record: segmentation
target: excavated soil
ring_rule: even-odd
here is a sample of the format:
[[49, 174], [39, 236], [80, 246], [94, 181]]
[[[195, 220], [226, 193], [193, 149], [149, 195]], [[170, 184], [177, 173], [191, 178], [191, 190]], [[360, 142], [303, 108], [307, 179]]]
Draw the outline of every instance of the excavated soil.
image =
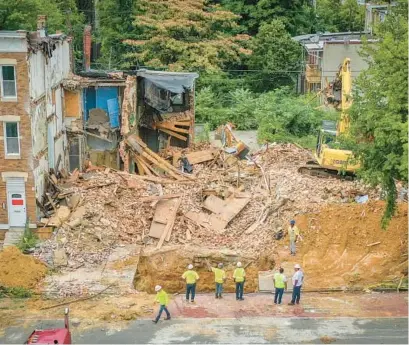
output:
[[[408, 227], [407, 204], [399, 204], [397, 215], [393, 218], [386, 230], [381, 229], [380, 224], [384, 208], [384, 202], [379, 201], [361, 205], [357, 204], [335, 205], [325, 206], [318, 214], [305, 214], [296, 218], [303, 240], [299, 245], [299, 254], [295, 257], [288, 258], [288, 262], [301, 263], [306, 276], [305, 287], [312, 288], [329, 288], [359, 286], [366, 286], [381, 282], [399, 280], [403, 276], [407, 276], [408, 268]], [[278, 257], [277, 261], [287, 261], [286, 258]]]
[[146, 291], [150, 293], [154, 293], [154, 286], [158, 284], [162, 286], [167, 292], [174, 293], [182, 293], [185, 289], [185, 282], [181, 277], [184, 271], [186, 271], [188, 264], [193, 263], [200, 277], [196, 290], [198, 292], [213, 292], [215, 287], [214, 274], [207, 267], [206, 261], [214, 267], [220, 262], [224, 263], [227, 279], [223, 289], [227, 292], [234, 292], [233, 271], [237, 262], [241, 261], [246, 270], [246, 275], [245, 292], [256, 292], [258, 289], [258, 271], [272, 269], [275, 265], [271, 255], [269, 256], [265, 255], [258, 259], [242, 257], [237, 253], [229, 250], [207, 250], [191, 247], [187, 248], [175, 247], [175, 248], [150, 255], [141, 256], [134, 282], [136, 289], [140, 291]]
[[397, 213], [386, 230], [381, 229], [381, 219], [385, 203], [378, 201], [363, 205], [357, 204], [332, 205], [324, 207], [318, 212], [300, 215], [296, 218], [303, 240], [298, 243], [298, 252], [295, 257], [289, 256], [287, 236], [278, 241], [274, 240], [274, 245], [257, 258], [242, 257], [239, 252], [223, 249], [206, 250], [192, 247], [176, 247], [157, 252], [147, 253], [140, 258], [134, 282], [136, 290], [152, 293], [155, 285], [162, 285], [169, 293], [184, 292], [185, 284], [181, 276], [189, 263], [193, 263], [200, 277], [197, 287], [197, 292], [214, 292], [214, 274], [208, 270], [206, 262], [210, 262], [215, 267], [219, 261], [224, 263], [228, 279], [225, 284], [225, 291], [230, 292], [235, 291], [232, 276], [237, 261], [241, 261], [246, 266], [246, 275], [245, 292], [256, 292], [258, 288], [258, 272], [273, 269], [282, 265], [286, 268], [286, 274], [291, 276], [294, 263], [301, 263], [305, 274], [305, 289], [363, 288], [373, 284], [389, 281], [399, 281], [401, 277], [407, 275], [408, 264], [407, 259], [408, 250], [407, 245], [408, 230], [407, 221], [407, 204], [400, 204]]
[[45, 277], [47, 270], [46, 266], [40, 261], [31, 256], [22, 254], [20, 250], [15, 247], [7, 247], [0, 254], [0, 286], [11, 287], [21, 287], [29, 289], [33, 288]]

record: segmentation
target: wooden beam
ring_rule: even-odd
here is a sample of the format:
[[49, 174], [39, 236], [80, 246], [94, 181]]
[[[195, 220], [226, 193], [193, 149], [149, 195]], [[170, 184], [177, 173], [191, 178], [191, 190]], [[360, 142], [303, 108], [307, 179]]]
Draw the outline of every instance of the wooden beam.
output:
[[179, 198], [176, 202], [173, 209], [172, 208], [171, 218], [168, 222], [157, 245], [156, 249], [160, 249], [162, 246], [164, 241], [168, 238], [170, 239], [171, 233], [172, 230], [174, 225], [177, 212], [182, 200], [182, 198]]
[[172, 131], [167, 129], [161, 128], [157, 128], [161, 131], [167, 134], [177, 138], [184, 141], [187, 141], [188, 138]]

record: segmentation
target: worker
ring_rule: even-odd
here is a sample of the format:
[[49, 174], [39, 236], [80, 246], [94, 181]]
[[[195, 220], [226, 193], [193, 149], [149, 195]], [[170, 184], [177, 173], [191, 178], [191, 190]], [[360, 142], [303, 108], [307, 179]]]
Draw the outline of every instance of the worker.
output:
[[289, 305], [292, 305], [299, 304], [301, 295], [301, 290], [304, 278], [304, 275], [299, 264], [297, 264], [293, 267], [295, 272], [292, 278], [293, 288], [292, 299]]
[[281, 304], [284, 291], [287, 290], [287, 279], [285, 275], [283, 274], [284, 270], [281, 266], [279, 270], [279, 271], [274, 274], [273, 280], [275, 289], [275, 293], [274, 302], [276, 304]]
[[168, 294], [164, 291], [160, 285], [155, 286], [156, 296], [156, 300], [160, 305], [159, 311], [157, 317], [153, 320], [152, 321], [156, 324], [157, 324], [160, 318], [163, 311], [165, 311], [166, 315], [165, 321], [166, 320], [170, 320], [171, 316], [167, 308], [167, 306], [169, 301]]
[[236, 300], [244, 300], [243, 295], [245, 279], [245, 271], [243, 267], [242, 269], [242, 264], [241, 262], [237, 262], [237, 267], [234, 271], [233, 276], [234, 281], [236, 285]]
[[290, 223], [290, 227], [289, 225], [288, 231], [290, 242], [290, 252], [293, 257], [296, 253], [296, 243], [298, 239], [299, 235], [299, 230], [295, 224], [295, 220], [291, 220]]
[[199, 279], [199, 275], [193, 270], [193, 266], [194, 265], [190, 264], [188, 266], [188, 270], [183, 273], [182, 277], [186, 282], [186, 301], [189, 302], [189, 297], [191, 301], [193, 304], [194, 302], [196, 286], [196, 283]]
[[215, 283], [216, 287], [215, 294], [216, 299], [220, 298], [221, 300], [222, 296], [223, 288], [223, 283], [224, 283], [226, 279], [226, 275], [224, 270], [223, 269], [223, 263], [219, 263], [217, 268], [213, 267], [212, 268], [208, 262], [208, 266], [211, 271], [215, 274]]

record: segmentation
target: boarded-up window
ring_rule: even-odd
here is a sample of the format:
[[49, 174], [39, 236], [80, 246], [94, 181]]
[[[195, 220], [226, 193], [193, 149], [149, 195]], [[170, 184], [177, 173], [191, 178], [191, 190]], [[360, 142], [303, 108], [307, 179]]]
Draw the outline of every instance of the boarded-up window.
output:
[[80, 142], [78, 137], [75, 137], [70, 139], [69, 156], [69, 166], [70, 172], [71, 172], [76, 169], [80, 169]]
[[74, 92], [66, 90], [64, 90], [65, 110], [65, 116], [68, 117], [79, 117], [80, 115], [80, 93], [78, 92]]

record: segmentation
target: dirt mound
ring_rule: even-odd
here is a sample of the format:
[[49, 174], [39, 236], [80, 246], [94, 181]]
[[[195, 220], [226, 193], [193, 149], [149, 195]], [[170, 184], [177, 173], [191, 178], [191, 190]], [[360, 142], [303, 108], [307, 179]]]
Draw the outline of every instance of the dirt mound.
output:
[[37, 283], [43, 279], [47, 271], [46, 266], [38, 260], [31, 256], [22, 254], [20, 250], [15, 247], [9, 247], [0, 252], [0, 285], [7, 287], [22, 287], [30, 289], [34, 288], [37, 284]]
[[407, 204], [399, 204], [397, 215], [391, 220], [388, 229], [382, 231], [380, 224], [385, 205], [381, 200], [363, 205], [353, 204], [327, 206], [322, 208], [319, 213], [300, 215], [296, 219], [304, 241], [299, 243], [299, 251], [296, 257], [280, 257], [279, 261], [289, 263], [301, 263], [306, 276], [305, 287], [310, 288], [335, 288], [340, 287], [367, 286], [371, 284], [389, 281], [399, 281], [402, 276], [407, 275], [408, 261], [408, 229]]
[[235, 285], [232, 277], [236, 262], [241, 261], [246, 269], [246, 275], [245, 292], [256, 292], [258, 289], [258, 270], [264, 270], [273, 269], [275, 265], [271, 255], [266, 255], [258, 259], [243, 257], [234, 251], [226, 250], [207, 250], [199, 248], [193, 248], [185, 249], [180, 247], [172, 248], [172, 249], [141, 256], [138, 266], [138, 268], [134, 283], [137, 290], [153, 293], [155, 285], [159, 284], [167, 291], [171, 293], [183, 293], [185, 290], [185, 282], [181, 277], [188, 264], [193, 263], [200, 277], [197, 286], [197, 292], [213, 292], [215, 287], [214, 278], [214, 273], [208, 270], [207, 262], [214, 267], [220, 262], [224, 263], [227, 279], [223, 289], [227, 292], [231, 292], [235, 291]]

